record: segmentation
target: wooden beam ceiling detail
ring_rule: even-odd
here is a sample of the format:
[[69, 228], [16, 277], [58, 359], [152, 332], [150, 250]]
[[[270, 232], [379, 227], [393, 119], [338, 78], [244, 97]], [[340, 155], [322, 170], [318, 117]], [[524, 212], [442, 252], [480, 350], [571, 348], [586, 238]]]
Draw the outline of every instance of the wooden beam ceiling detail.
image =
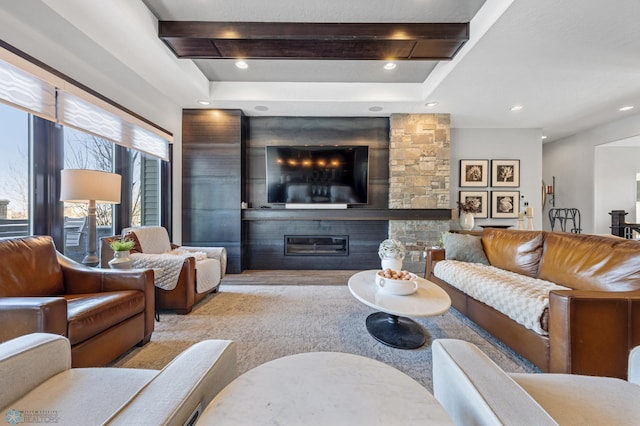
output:
[[451, 60], [469, 38], [469, 23], [288, 23], [228, 22], [159, 21], [159, 37], [179, 58], [200, 59], [320, 59], [347, 60]]

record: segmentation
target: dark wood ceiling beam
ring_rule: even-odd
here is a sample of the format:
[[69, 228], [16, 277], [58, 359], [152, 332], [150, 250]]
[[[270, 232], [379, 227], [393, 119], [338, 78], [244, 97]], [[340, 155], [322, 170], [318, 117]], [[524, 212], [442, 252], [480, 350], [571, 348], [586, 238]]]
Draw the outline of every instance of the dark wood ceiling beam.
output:
[[469, 23], [288, 23], [166, 21], [159, 21], [159, 36], [177, 57], [199, 59], [233, 58], [256, 59], [376, 59], [418, 60], [451, 59], [469, 38]]

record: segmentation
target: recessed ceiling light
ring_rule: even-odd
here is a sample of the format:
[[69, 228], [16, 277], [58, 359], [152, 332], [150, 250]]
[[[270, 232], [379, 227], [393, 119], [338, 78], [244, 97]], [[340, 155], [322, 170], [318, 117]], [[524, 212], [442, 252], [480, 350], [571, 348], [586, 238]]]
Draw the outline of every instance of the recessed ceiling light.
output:
[[434, 107], [438, 105], [438, 102], [429, 102], [425, 104], [425, 106], [430, 107]]
[[201, 105], [210, 105], [211, 102], [208, 100], [198, 100], [197, 102]]
[[384, 67], [385, 70], [391, 70], [395, 69], [397, 65], [396, 64], [392, 62], [389, 62], [385, 64]]
[[369, 111], [376, 112], [382, 111], [383, 108], [379, 106], [374, 106], [369, 108]]
[[619, 108], [619, 111], [626, 111], [630, 110], [634, 108], [634, 106], [628, 105], [630, 106], [626, 106]]
[[515, 105], [511, 107], [510, 110], [511, 111], [513, 112], [522, 110], [523, 108], [523, 106], [519, 105]]
[[546, 135], [542, 135], [541, 139], [543, 140], [547, 139], [547, 136]]
[[267, 111], [270, 109], [266, 106], [260, 105], [256, 106], [255, 105], [255, 110], [260, 111]]
[[235, 61], [235, 66], [240, 69], [246, 69], [248, 68], [248, 64], [244, 61], [237, 61], [236, 63]]

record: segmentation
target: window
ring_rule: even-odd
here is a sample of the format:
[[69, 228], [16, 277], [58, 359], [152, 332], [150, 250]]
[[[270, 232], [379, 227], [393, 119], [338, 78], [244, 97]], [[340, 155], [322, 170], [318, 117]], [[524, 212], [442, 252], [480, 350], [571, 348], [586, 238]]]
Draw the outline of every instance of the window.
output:
[[0, 103], [0, 128], [2, 132], [0, 139], [0, 151], [2, 155], [0, 159], [0, 237], [24, 236], [30, 234], [30, 159], [29, 114], [6, 105]]
[[64, 168], [77, 168], [109, 171], [122, 175], [123, 188], [121, 205], [98, 204], [96, 208], [97, 236], [111, 235], [130, 225], [157, 225], [170, 226], [170, 206], [164, 200], [170, 202], [170, 164], [166, 162], [170, 157], [172, 135], [154, 124], [125, 109], [55, 70], [45, 69], [18, 50], [0, 48], [0, 153], [0, 236], [51, 235], [58, 249], [74, 259], [81, 261], [86, 250], [88, 205], [60, 203], [60, 170]]
[[131, 226], [154, 225], [160, 225], [160, 203], [161, 199], [160, 186], [160, 160], [145, 154], [134, 151], [131, 158], [133, 174], [132, 185], [132, 193], [131, 197], [132, 201], [131, 222]]
[[[65, 126], [64, 131], [64, 169], [87, 169], [113, 172], [114, 144], [107, 140]], [[88, 204], [68, 203], [64, 202], [64, 254], [81, 263], [86, 251], [86, 243], [88, 236], [87, 222]], [[96, 236], [98, 241], [103, 237], [114, 235], [113, 224], [113, 204], [96, 204]]]

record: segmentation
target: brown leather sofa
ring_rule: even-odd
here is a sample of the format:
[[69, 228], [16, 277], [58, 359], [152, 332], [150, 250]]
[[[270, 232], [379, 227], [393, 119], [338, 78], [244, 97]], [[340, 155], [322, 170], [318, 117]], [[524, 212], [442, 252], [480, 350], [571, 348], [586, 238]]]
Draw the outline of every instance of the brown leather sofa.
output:
[[640, 344], [640, 242], [611, 237], [554, 232], [505, 230], [486, 228], [481, 235], [482, 247], [491, 265], [568, 287], [572, 290], [553, 290], [549, 291], [548, 324], [548, 336], [541, 335], [519, 324], [498, 310], [475, 299], [434, 275], [434, 267], [446, 257], [445, 249], [428, 249], [426, 255], [426, 278], [442, 287], [451, 297], [453, 307], [537, 366], [545, 372], [583, 374], [627, 378], [627, 360], [631, 349]]
[[58, 253], [50, 236], [32, 236], [0, 240], [0, 335], [0, 341], [6, 341], [15, 337], [35, 332], [53, 333], [67, 337], [71, 341], [72, 367], [104, 366], [136, 345], [144, 345], [150, 340], [154, 327], [154, 290], [152, 270], [115, 271], [91, 268], [76, 262]]

